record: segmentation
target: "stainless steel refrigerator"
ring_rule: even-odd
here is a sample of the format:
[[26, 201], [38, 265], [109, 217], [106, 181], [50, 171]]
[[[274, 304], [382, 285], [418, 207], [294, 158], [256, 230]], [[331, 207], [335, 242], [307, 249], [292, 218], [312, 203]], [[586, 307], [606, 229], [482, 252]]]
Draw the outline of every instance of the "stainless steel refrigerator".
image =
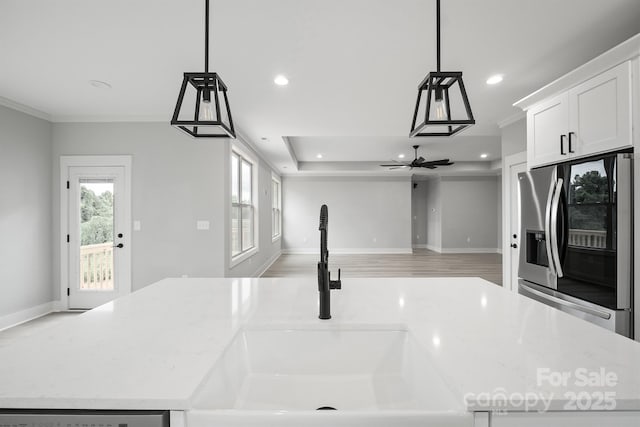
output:
[[629, 337], [632, 337], [633, 230], [632, 167], [632, 153], [614, 153], [535, 169], [518, 175], [521, 204], [521, 248], [519, 266], [519, 293]]

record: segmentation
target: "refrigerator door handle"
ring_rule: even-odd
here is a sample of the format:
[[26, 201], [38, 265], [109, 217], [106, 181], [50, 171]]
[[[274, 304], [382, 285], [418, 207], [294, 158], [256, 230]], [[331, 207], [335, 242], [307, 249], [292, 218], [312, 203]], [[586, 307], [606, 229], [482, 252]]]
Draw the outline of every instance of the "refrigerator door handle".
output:
[[524, 291], [525, 296], [528, 293], [538, 298], [543, 302], [545, 301], [554, 304], [579, 311], [607, 320], [611, 318], [611, 314], [603, 311], [588, 307], [569, 301], [567, 301], [549, 294], [542, 292], [527, 285], [521, 282], [519, 285], [521, 290]]
[[552, 200], [550, 212], [550, 241], [551, 251], [556, 272], [558, 278], [563, 277], [563, 273], [559, 255], [558, 235], [557, 228], [557, 218], [559, 205], [559, 201], [563, 184], [563, 179], [559, 178], [556, 183]]
[[548, 263], [548, 267], [552, 274], [556, 276], [556, 270], [554, 264], [551, 247], [550, 230], [551, 207], [555, 188], [556, 188], [555, 175], [556, 172], [554, 171], [549, 190], [548, 195], [545, 212], [544, 230], [545, 236], [545, 245], [547, 256]]

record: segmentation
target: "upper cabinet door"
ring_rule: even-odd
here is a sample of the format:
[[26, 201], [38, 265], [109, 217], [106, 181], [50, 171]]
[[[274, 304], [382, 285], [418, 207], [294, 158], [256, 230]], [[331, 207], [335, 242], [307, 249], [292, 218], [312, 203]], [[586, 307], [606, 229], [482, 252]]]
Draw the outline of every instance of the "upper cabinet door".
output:
[[536, 105], [527, 111], [527, 137], [528, 167], [533, 167], [557, 162], [566, 160], [569, 156], [568, 145], [568, 119], [569, 115], [568, 100], [568, 94], [565, 92], [560, 95], [546, 100]]
[[627, 61], [577, 86], [569, 91], [569, 134], [572, 150], [579, 156], [585, 156], [620, 149], [632, 145], [632, 125], [631, 62]]

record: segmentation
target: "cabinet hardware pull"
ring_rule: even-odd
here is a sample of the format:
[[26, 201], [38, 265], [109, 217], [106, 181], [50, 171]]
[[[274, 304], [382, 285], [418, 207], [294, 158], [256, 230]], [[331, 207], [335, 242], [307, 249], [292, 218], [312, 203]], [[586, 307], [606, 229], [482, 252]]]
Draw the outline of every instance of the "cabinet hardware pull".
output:
[[567, 154], [564, 150], [564, 138], [566, 138], [566, 135], [562, 134], [561, 136], [560, 134], [560, 153], [561, 155], [565, 155]]
[[569, 132], [568, 135], [568, 152], [570, 153], [574, 153], [574, 151], [572, 148], [572, 135], [575, 135], [575, 132]]

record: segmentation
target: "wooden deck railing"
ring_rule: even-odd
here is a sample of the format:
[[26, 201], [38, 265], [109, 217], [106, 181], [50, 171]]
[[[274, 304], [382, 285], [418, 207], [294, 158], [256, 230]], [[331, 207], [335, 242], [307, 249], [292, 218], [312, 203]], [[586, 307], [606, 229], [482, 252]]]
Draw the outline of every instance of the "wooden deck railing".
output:
[[589, 230], [575, 229], [569, 229], [569, 244], [574, 246], [594, 248], [606, 248], [606, 231]]
[[114, 286], [113, 267], [113, 242], [106, 242], [108, 243], [81, 246], [80, 251], [80, 289], [103, 290], [113, 290]]

